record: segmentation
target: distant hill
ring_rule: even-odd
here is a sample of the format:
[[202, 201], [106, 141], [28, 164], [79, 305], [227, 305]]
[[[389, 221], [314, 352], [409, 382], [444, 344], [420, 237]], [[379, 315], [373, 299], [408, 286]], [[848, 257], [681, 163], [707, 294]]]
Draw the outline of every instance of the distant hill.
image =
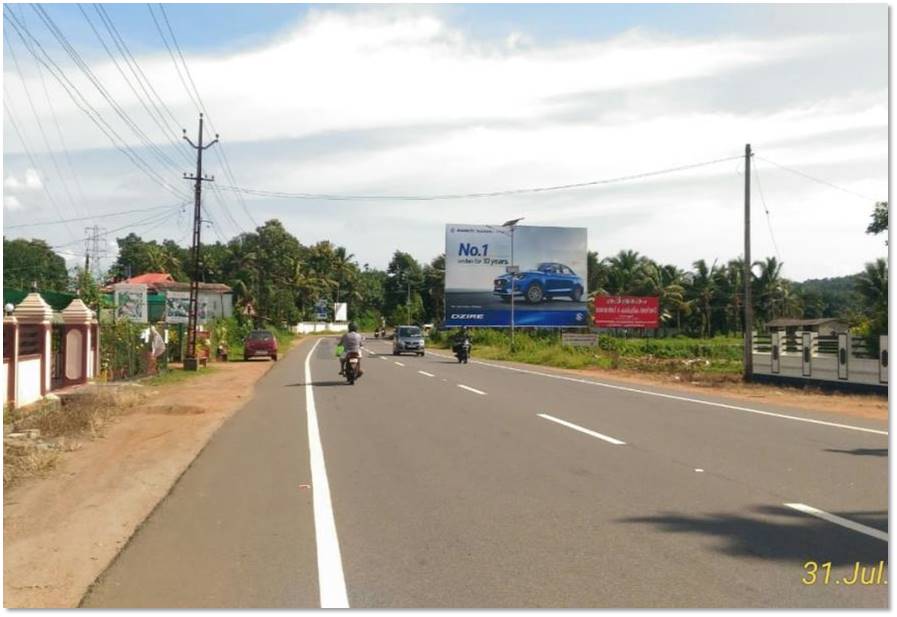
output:
[[811, 279], [794, 283], [794, 290], [803, 297], [805, 306], [804, 317], [808, 318], [827, 317], [847, 317], [858, 310], [862, 306], [860, 297], [854, 289], [859, 274], [831, 278]]

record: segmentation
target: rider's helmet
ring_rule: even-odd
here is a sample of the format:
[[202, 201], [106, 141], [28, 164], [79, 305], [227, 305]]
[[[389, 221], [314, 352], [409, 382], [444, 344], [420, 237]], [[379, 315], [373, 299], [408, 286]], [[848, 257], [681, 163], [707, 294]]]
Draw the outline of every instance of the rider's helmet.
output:
[[358, 331], [358, 327], [356, 323], [351, 321], [348, 327], [349, 332], [356, 332]]

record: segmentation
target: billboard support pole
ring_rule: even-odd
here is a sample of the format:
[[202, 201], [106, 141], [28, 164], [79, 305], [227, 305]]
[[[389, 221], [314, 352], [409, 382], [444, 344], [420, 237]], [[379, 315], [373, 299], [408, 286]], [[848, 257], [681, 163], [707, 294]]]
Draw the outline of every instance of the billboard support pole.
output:
[[[512, 271], [511, 276], [511, 301], [510, 324], [510, 343], [511, 351], [514, 351], [515, 319], [515, 278], [516, 274]], [[512, 225], [510, 229], [511, 235], [511, 266], [514, 267], [514, 235], [515, 225]]]

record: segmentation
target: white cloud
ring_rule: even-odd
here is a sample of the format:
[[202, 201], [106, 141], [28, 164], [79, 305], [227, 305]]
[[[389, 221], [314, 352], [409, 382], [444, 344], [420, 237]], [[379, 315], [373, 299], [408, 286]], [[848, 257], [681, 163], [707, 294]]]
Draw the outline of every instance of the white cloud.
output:
[[22, 205], [20, 201], [16, 196], [10, 195], [4, 195], [3, 202], [5, 210], [17, 210], [22, 208]]
[[[241, 185], [284, 191], [408, 194], [485, 191], [607, 178], [737, 154], [750, 142], [759, 154], [876, 198], [887, 194], [887, 56], [868, 56], [870, 39], [888, 40], [886, 24], [836, 35], [806, 30], [800, 35], [677, 38], [636, 29], [605, 40], [538, 44], [523, 28], [493, 40], [477, 39], [421, 8], [392, 7], [351, 10], [314, 9], [297, 27], [269, 45], [228, 56], [190, 55], [188, 61]], [[603, 254], [629, 246], [683, 266], [698, 258], [737, 255], [743, 178], [735, 163], [609, 188], [489, 200], [413, 203], [318, 203], [247, 199], [258, 220], [279, 216], [305, 242], [328, 238], [344, 244], [362, 260], [382, 267], [393, 249], [403, 248], [426, 260], [441, 251], [441, 225], [446, 219], [488, 221], [524, 214], [530, 223], [588, 225], [593, 246]], [[788, 175], [760, 161], [761, 179], [790, 277], [856, 272], [877, 244], [862, 233], [870, 208], [843, 194]], [[142, 180], [118, 152], [109, 152], [106, 160], [80, 172], [94, 207], [113, 206], [126, 186], [128, 203], [167, 204], [170, 198]], [[165, 51], [140, 58], [141, 66], [175, 114], [193, 131], [195, 114]], [[108, 143], [60, 91], [54, 102], [70, 148], [107, 147]], [[112, 65], [95, 62], [94, 71], [148, 133], [158, 134]], [[858, 55], [859, 77], [834, 71], [835, 60]], [[773, 249], [765, 238], [765, 219], [755, 218], [756, 253]], [[216, 155], [208, 154], [208, 171], [225, 183]], [[770, 76], [797, 72], [802, 80], [770, 82]], [[158, 232], [179, 239], [182, 231], [173, 225]], [[7, 80], [12, 100], [20, 100], [16, 80]], [[804, 85], [814, 81], [826, 83], [822, 95]], [[231, 202], [231, 213], [248, 225], [241, 209]], [[115, 114], [95, 101], [111, 123]], [[827, 250], [835, 237], [841, 252]], [[208, 199], [213, 216], [220, 206]]]
[[24, 177], [20, 181], [16, 176], [11, 174], [6, 177], [4, 181], [4, 186], [7, 190], [14, 191], [23, 191], [40, 190], [43, 185], [40, 176], [36, 170], [32, 168], [27, 168], [24, 173]]

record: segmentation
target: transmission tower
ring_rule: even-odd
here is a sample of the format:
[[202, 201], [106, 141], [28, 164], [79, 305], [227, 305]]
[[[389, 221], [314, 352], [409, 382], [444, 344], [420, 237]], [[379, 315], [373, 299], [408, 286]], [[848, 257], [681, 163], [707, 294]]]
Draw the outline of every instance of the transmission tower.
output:
[[105, 234], [106, 229], [96, 225], [85, 228], [85, 263], [84, 268], [86, 272], [91, 272], [97, 280], [102, 274], [100, 259], [108, 254], [108, 244]]

